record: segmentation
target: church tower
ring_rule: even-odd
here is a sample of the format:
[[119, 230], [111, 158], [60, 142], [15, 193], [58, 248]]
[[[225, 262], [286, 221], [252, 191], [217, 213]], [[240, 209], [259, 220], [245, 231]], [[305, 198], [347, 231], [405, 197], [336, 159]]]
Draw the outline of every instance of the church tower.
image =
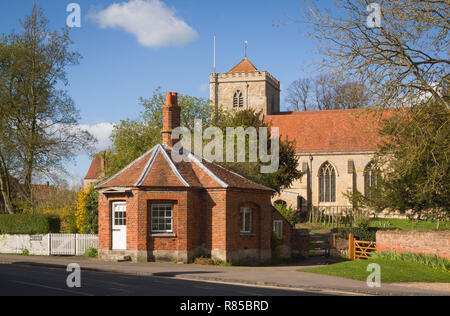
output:
[[229, 71], [221, 74], [213, 72], [210, 76], [210, 98], [214, 106], [220, 106], [226, 110], [235, 110], [252, 108], [258, 111], [262, 111], [264, 115], [271, 115], [280, 111], [280, 82], [266, 71], [260, 72], [246, 57]]

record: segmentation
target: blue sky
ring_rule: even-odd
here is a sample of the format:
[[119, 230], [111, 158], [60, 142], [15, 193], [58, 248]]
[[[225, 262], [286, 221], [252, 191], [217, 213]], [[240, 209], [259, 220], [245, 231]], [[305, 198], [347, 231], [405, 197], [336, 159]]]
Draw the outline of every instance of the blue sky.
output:
[[[108, 124], [128, 118], [135, 118], [141, 110], [137, 99], [150, 97], [156, 87], [161, 86], [164, 91], [173, 91], [200, 97], [209, 97], [208, 81], [213, 67], [213, 34], [217, 35], [217, 72], [226, 72], [244, 57], [243, 41], [248, 40], [248, 57], [259, 70], [267, 70], [280, 81], [284, 90], [294, 79], [310, 75], [311, 63], [321, 57], [315, 55], [315, 43], [307, 38], [305, 25], [293, 24], [274, 28], [272, 23], [289, 22], [286, 15], [300, 17], [306, 6], [302, 0], [232, 0], [222, 1], [200, 0], [57, 0], [39, 0], [52, 29], [64, 27], [69, 13], [65, 11], [68, 4], [74, 2], [81, 6], [81, 27], [71, 29], [71, 37], [74, 42], [73, 48], [83, 56], [80, 65], [68, 68], [69, 91], [81, 113], [80, 123], [90, 128], [99, 139], [99, 150], [107, 146]], [[33, 0], [4, 1], [0, 1], [0, 33], [8, 34], [12, 29], [21, 30], [19, 19], [23, 19], [31, 11]], [[88, 170], [90, 159], [86, 153], [77, 157], [76, 161], [66, 166], [75, 181], [80, 181]], [[130, 9], [130, 1], [135, 2], [149, 10], [139, 10], [142, 16], [130, 19], [125, 12]]]

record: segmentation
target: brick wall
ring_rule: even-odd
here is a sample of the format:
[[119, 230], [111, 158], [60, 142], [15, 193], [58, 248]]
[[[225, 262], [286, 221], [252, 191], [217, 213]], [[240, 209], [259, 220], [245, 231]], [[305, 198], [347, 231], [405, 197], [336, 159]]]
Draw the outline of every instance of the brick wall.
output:
[[394, 232], [384, 231], [378, 231], [376, 236], [377, 244], [377, 252], [385, 251], [398, 252], [398, 253], [407, 252], [435, 255], [450, 259], [450, 231], [441, 231], [437, 232], [431, 231], [398, 231]]
[[309, 234], [308, 230], [302, 229], [292, 229], [291, 232], [291, 248], [293, 252], [299, 252], [303, 255], [307, 255], [309, 253], [310, 243]]
[[[273, 214], [273, 218], [272, 225], [273, 225], [273, 221], [278, 220], [279, 220], [283, 221], [282, 234], [282, 238], [280, 242], [281, 245], [289, 246], [290, 248], [291, 244], [291, 235], [292, 227], [289, 223], [278, 211], [274, 211]], [[272, 228], [273, 231], [273, 226]]]
[[[271, 214], [270, 192], [250, 192], [226, 189], [197, 190], [166, 190], [156, 191], [134, 190], [130, 193], [99, 195], [99, 249], [106, 251], [111, 251], [111, 206], [114, 201], [125, 201], [127, 205], [127, 251], [147, 252], [156, 251], [184, 252], [193, 251], [192, 256], [203, 255], [215, 251], [225, 255], [228, 261], [228, 252], [250, 250], [254, 256], [260, 257], [259, 251], [270, 251], [270, 244], [272, 227]], [[151, 203], [168, 203], [172, 203], [174, 207], [173, 234], [151, 234]], [[251, 207], [253, 211], [252, 220], [252, 232], [248, 234], [241, 234], [239, 230], [240, 212], [240, 207]], [[237, 259], [240, 254], [232, 254]]]

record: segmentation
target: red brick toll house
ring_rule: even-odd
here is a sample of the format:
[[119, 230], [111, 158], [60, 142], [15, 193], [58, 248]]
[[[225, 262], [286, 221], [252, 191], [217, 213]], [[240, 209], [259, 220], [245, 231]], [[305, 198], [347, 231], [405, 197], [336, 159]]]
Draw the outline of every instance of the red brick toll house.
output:
[[[177, 93], [168, 93], [163, 111], [163, 144], [156, 146], [115, 175], [97, 186], [99, 190], [99, 257], [103, 259], [116, 259], [127, 255], [134, 261], [170, 260], [180, 262], [191, 262], [195, 257], [204, 256], [230, 262], [246, 261], [263, 262], [271, 259], [271, 237], [273, 225], [273, 208], [271, 203], [272, 189], [262, 186], [206, 160], [202, 160], [191, 153], [182, 162], [175, 162], [171, 157], [172, 147], [176, 140], [171, 139], [171, 131], [180, 125], [180, 108], [177, 103]], [[290, 235], [285, 231], [282, 235], [290, 239]], [[290, 241], [284, 242], [289, 247]]]

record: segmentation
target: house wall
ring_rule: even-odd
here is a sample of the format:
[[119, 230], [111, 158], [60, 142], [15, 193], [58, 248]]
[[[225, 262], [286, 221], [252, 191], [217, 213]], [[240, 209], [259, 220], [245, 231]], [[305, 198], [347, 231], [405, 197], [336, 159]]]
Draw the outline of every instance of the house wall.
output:
[[[201, 202], [195, 208], [193, 203], [198, 203], [200, 194], [196, 191], [151, 191], [133, 190], [131, 194], [111, 194], [105, 195], [99, 192], [99, 257], [106, 259], [114, 259], [120, 256], [129, 256], [135, 261], [162, 260], [176, 260], [182, 262], [187, 262], [193, 258], [200, 246], [202, 226], [199, 222], [200, 214], [203, 209]], [[127, 251], [112, 251], [111, 222], [111, 213], [113, 201], [125, 201], [127, 205]], [[172, 202], [174, 206], [173, 233], [169, 234], [151, 234], [151, 203]]]
[[[272, 214], [272, 206], [270, 201], [271, 191], [260, 192], [256, 191], [248, 192], [233, 190], [229, 190], [227, 193], [226, 210], [227, 208], [226, 224], [226, 254], [223, 254], [227, 261], [236, 262], [246, 261], [247, 262], [264, 262], [270, 260], [271, 256], [271, 250]], [[248, 207], [252, 208], [252, 231], [250, 234], [244, 233], [240, 233], [240, 211], [241, 207]]]
[[[208, 256], [225, 261], [238, 262], [245, 260], [253, 262], [268, 261], [271, 256], [270, 246], [272, 227], [272, 208], [270, 200], [271, 192], [248, 192], [226, 189], [209, 190], [152, 191], [134, 190], [128, 194], [99, 194], [99, 254], [102, 259], [115, 259], [119, 256], [129, 256], [135, 261], [162, 260], [175, 260], [179, 262], [188, 262], [199, 256]], [[125, 201], [127, 205], [127, 251], [113, 251], [111, 237], [111, 210], [113, 201]], [[151, 234], [151, 203], [169, 202], [174, 204], [173, 234]], [[252, 207], [252, 232], [248, 234], [240, 234], [240, 207]]]
[[278, 221], [279, 220], [283, 221], [282, 233], [282, 237], [278, 245], [275, 249], [276, 255], [281, 258], [291, 258], [292, 255], [291, 250], [291, 233], [293, 228], [292, 227], [287, 221], [278, 211], [274, 211], [273, 213], [272, 222], [272, 232], [273, 230], [274, 221]]

